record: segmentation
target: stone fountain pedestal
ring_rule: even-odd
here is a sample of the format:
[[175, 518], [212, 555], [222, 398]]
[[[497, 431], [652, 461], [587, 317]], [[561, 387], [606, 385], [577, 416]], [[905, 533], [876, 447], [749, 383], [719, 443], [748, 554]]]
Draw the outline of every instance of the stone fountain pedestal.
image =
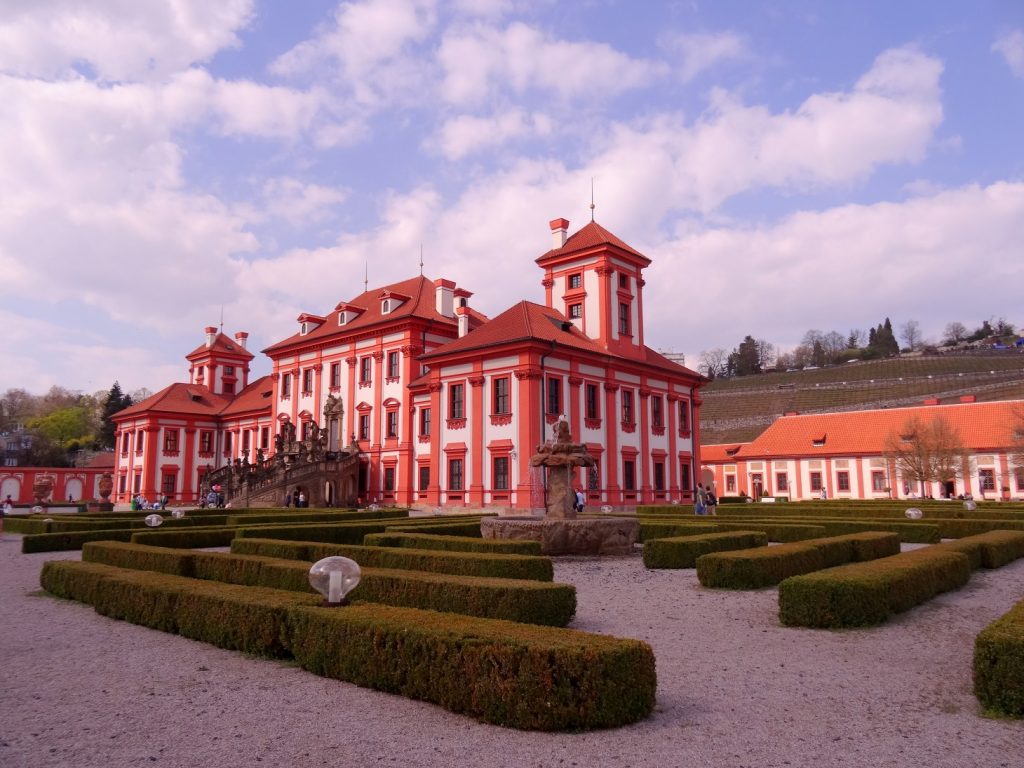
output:
[[555, 438], [552, 443], [539, 446], [536, 453], [530, 460], [530, 466], [546, 468], [546, 508], [544, 517], [514, 517], [486, 518], [481, 521], [481, 535], [486, 539], [536, 540], [540, 542], [543, 555], [623, 555], [632, 553], [634, 544], [639, 540], [639, 521], [628, 518], [577, 518], [575, 508], [575, 491], [572, 485], [573, 474], [576, 468], [594, 466], [594, 459], [588, 454], [584, 445], [571, 442], [568, 422], [562, 418], [555, 425]]
[[546, 555], [626, 555], [632, 553], [634, 544], [639, 540], [639, 520], [628, 518], [583, 518], [567, 519], [528, 517], [503, 517], [499, 518], [486, 518], [481, 521], [481, 534], [484, 539], [533, 540], [540, 542], [542, 553]]

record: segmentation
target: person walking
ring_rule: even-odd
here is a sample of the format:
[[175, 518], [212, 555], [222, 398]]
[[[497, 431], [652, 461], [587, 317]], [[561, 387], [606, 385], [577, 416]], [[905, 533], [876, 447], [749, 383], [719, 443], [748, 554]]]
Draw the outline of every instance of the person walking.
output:
[[717, 498], [709, 484], [705, 494], [705, 510], [708, 515], [716, 515], [717, 502]]
[[706, 510], [706, 492], [702, 483], [698, 483], [695, 502], [695, 514], [699, 516], [705, 514]]

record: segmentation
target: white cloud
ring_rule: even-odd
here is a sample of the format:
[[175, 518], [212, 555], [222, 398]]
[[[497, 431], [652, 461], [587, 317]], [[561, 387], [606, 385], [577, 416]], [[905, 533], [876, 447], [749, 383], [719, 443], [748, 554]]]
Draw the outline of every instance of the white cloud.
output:
[[679, 75], [684, 82], [689, 82], [702, 73], [727, 60], [741, 58], [747, 54], [743, 39], [734, 32], [682, 34], [668, 36], [663, 42], [663, 47], [680, 55]]
[[509, 89], [520, 94], [533, 89], [567, 99], [582, 96], [606, 98], [628, 90], [646, 87], [668, 70], [661, 62], [632, 58], [603, 43], [568, 41], [550, 38], [537, 29], [520, 22], [515, 22], [503, 29], [485, 26], [475, 26], [445, 33], [437, 57], [444, 72], [441, 92], [444, 99], [452, 104], [467, 105], [485, 99], [497, 89]]
[[224, 0], [212, 3], [205, 0], [170, 0], [139, 2], [132, 0], [48, 0], [44, 2], [6, 2], [0, 9], [0, 71], [27, 77], [57, 78], [67, 76], [84, 63], [104, 81], [144, 80], [164, 77], [191, 64], [209, 60], [217, 51], [240, 44], [236, 33], [249, 23], [253, 15], [253, 0]]
[[1013, 30], [1002, 35], [992, 44], [992, 49], [1002, 55], [1014, 75], [1020, 78], [1024, 78], [1024, 30]]
[[292, 177], [284, 177], [267, 180], [263, 185], [261, 190], [267, 212], [286, 221], [295, 226], [323, 220], [329, 217], [331, 209], [343, 203], [347, 197], [347, 193], [343, 190], [316, 184], [306, 183]]
[[552, 132], [552, 120], [545, 115], [538, 113], [528, 114], [516, 108], [490, 117], [478, 117], [470, 115], [461, 115], [445, 121], [435, 142], [443, 155], [452, 160], [457, 160], [485, 149], [501, 145], [512, 139], [548, 135]]

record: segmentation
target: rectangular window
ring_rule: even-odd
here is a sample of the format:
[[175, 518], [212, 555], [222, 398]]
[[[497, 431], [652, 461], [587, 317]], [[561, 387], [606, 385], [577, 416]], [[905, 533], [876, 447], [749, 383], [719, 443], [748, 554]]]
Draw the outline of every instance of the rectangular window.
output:
[[233, 382], [226, 381], [222, 383], [223, 394], [226, 394], [230, 395], [234, 394], [235, 383]]
[[510, 413], [509, 387], [510, 381], [508, 377], [492, 378], [493, 396], [493, 413], [498, 414], [506, 414]]
[[431, 408], [420, 408], [420, 427], [419, 434], [426, 437], [431, 435]]
[[629, 279], [628, 275], [620, 273], [618, 276], [618, 280], [619, 288], [624, 289], [628, 289], [629, 285]]
[[171, 497], [175, 494], [176, 488], [176, 473], [167, 473], [163, 475], [162, 482], [162, 495]]
[[691, 490], [691, 482], [690, 465], [688, 461], [680, 462], [680, 490], [685, 491]]
[[360, 359], [360, 383], [366, 384], [371, 382], [372, 378], [372, 358], [368, 357], [364, 357]]
[[398, 411], [390, 411], [386, 413], [387, 435], [388, 438], [398, 438]]
[[370, 440], [370, 418], [369, 414], [360, 414], [359, 419], [359, 440]]
[[399, 352], [393, 351], [388, 353], [387, 366], [387, 377], [393, 379], [399, 378], [400, 372], [400, 363]]
[[209, 454], [213, 452], [213, 435], [212, 431], [206, 430], [200, 431], [200, 448], [199, 446], [200, 453]]
[[458, 419], [465, 417], [464, 398], [464, 384], [451, 384], [449, 392], [449, 418]]
[[569, 317], [573, 319], [578, 319], [582, 317], [582, 304], [578, 303], [574, 303], [569, 306]]
[[124, 432], [122, 436], [122, 453], [126, 455], [129, 451], [130, 433]]
[[231, 456], [233, 452], [233, 433], [227, 430], [224, 434], [224, 456]]
[[630, 335], [630, 306], [626, 303], [619, 303], [619, 322], [618, 329], [619, 335], [626, 336]]
[[119, 477], [119, 493], [125, 493], [127, 484], [127, 478], [124, 474]]
[[651, 409], [652, 426], [657, 427], [663, 427], [664, 416], [663, 415], [663, 398], [659, 395], [650, 397]]
[[393, 492], [395, 489], [395, 467], [384, 467], [384, 490]]
[[788, 477], [786, 473], [782, 472], [776, 474], [776, 490], [781, 493], [788, 492]]
[[664, 491], [665, 489], [664, 462], [657, 461], [653, 465], [654, 485], [655, 491]]
[[141, 429], [136, 432], [136, 452], [141, 453], [144, 448], [144, 433]]
[[561, 378], [548, 378], [547, 383], [547, 400], [546, 398], [547, 413], [556, 415], [561, 414], [562, 410], [561, 399]]
[[223, 375], [229, 377], [234, 376], [234, 366], [224, 366], [223, 371]]
[[636, 486], [635, 471], [635, 461], [627, 458], [623, 463], [623, 485], [625, 491], [634, 491]]
[[134, 474], [133, 488], [133, 492], [137, 494], [137, 493], [141, 492], [141, 481], [142, 479], [141, 472]]
[[269, 427], [265, 426], [260, 428], [260, 448], [264, 450], [269, 449]]
[[599, 418], [599, 412], [598, 385], [589, 383], [585, 385], [585, 417], [591, 419], [595, 419]]
[[165, 428], [165, 435], [164, 452], [175, 453], [178, 451], [179, 429], [169, 429]]
[[994, 470], [988, 469], [981, 469], [979, 472], [979, 484], [982, 492], [995, 492]]
[[810, 473], [810, 487], [812, 491], [821, 491], [822, 487], [822, 476], [821, 472], [815, 471]]
[[837, 471], [837, 487], [838, 491], [850, 491], [850, 480], [848, 471]]
[[884, 492], [886, 488], [886, 476], [884, 471], [877, 470], [871, 472], [872, 482], [872, 490], [876, 492]]
[[582, 277], [580, 273], [577, 273], [569, 275], [569, 289], [577, 289], [581, 288], [582, 282]]
[[493, 486], [494, 490], [509, 490], [509, 457], [495, 457], [493, 461]]
[[679, 418], [678, 427], [680, 432], [685, 433], [690, 432], [689, 401], [684, 400], [680, 401], [678, 410], [679, 414]]
[[631, 390], [622, 390], [621, 398], [622, 412], [622, 422], [626, 424], [634, 424], [633, 393]]
[[1016, 489], [1019, 491], [1024, 491], [1024, 467], [1019, 467], [1014, 469], [1014, 474]]
[[448, 486], [449, 490], [453, 490], [458, 491], [463, 489], [463, 459], [451, 459], [449, 462], [449, 479]]
[[310, 394], [313, 390], [313, 369], [304, 369], [302, 376], [302, 389], [304, 394]]
[[726, 475], [726, 489], [728, 493], [736, 493], [736, 475]]
[[341, 383], [341, 371], [340, 362], [335, 362], [331, 364], [330, 371], [330, 387], [340, 387]]
[[248, 454], [251, 449], [251, 430], [242, 430], [242, 450], [243, 454]]
[[419, 491], [425, 491], [428, 489], [430, 482], [430, 466], [419, 466]]
[[588, 470], [588, 485], [587, 483], [588, 490], [595, 491], [599, 490], [600, 486], [600, 465], [599, 460], [595, 459], [595, 465]]
[[281, 376], [281, 397], [286, 398], [290, 397], [291, 391], [291, 374], [286, 373]]

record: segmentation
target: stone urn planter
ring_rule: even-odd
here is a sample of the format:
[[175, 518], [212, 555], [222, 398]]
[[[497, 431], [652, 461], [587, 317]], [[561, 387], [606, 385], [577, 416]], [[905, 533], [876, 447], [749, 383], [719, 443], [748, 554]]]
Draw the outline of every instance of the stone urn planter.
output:
[[35, 500], [35, 504], [39, 506], [45, 506], [53, 490], [53, 478], [43, 476], [37, 478], [33, 485], [33, 496]]

